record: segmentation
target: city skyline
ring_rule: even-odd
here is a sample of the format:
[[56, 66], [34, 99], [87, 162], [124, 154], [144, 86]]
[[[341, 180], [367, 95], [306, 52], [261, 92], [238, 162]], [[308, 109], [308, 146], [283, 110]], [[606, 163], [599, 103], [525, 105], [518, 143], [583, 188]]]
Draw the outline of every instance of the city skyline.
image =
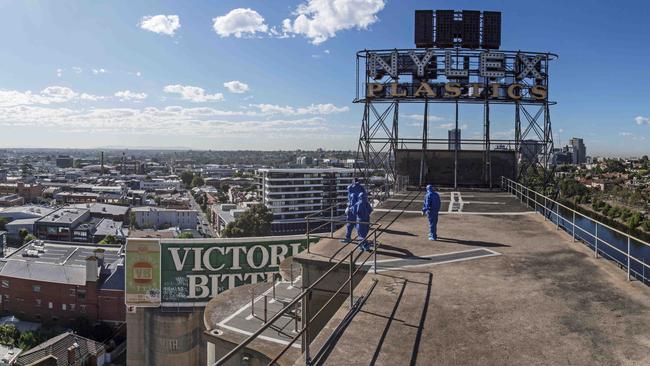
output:
[[[605, 4], [555, 2], [539, 9], [531, 4], [510, 4], [501, 1], [475, 2], [436, 2], [414, 1], [403, 7], [394, 1], [344, 1], [354, 8], [334, 9], [319, 1], [298, 0], [272, 4], [249, 1], [211, 3], [129, 2], [60, 4], [10, 1], [0, 5], [2, 22], [7, 39], [7, 55], [0, 62], [6, 72], [0, 75], [0, 148], [34, 147], [53, 148], [100, 148], [105, 147], [228, 150], [356, 149], [363, 106], [354, 105], [354, 53], [365, 48], [413, 48], [413, 9], [485, 9], [503, 11], [503, 50], [552, 51], [560, 56], [551, 69], [549, 98], [559, 103], [551, 109], [556, 145], [573, 137], [584, 137], [589, 155], [640, 156], [648, 153], [644, 142], [650, 135], [650, 109], [644, 101], [643, 88], [649, 76], [642, 72], [650, 52], [640, 47], [649, 32], [643, 18], [650, 6], [640, 1], [625, 9]], [[435, 105], [430, 111], [432, 135], [444, 138], [453, 121], [453, 107]], [[493, 109], [493, 137], [506, 138], [514, 135], [511, 109]], [[480, 110], [461, 111], [461, 128], [468, 139], [481, 132], [482, 123]], [[402, 107], [402, 131], [417, 132], [421, 127], [421, 110], [411, 106]], [[638, 76], [636, 81], [615, 89], [623, 72]], [[605, 53], [613, 54], [625, 68], [614, 68]], [[626, 29], [625, 34], [609, 32], [617, 28]]]

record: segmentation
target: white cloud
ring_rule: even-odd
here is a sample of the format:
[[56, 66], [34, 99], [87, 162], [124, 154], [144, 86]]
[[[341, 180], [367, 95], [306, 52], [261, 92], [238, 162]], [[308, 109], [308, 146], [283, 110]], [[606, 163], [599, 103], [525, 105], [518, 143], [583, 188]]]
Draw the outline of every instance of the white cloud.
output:
[[268, 114], [297, 115], [324, 115], [345, 112], [349, 111], [349, 107], [346, 106], [342, 107], [338, 107], [330, 103], [325, 104], [312, 104], [306, 107], [300, 107], [284, 106], [268, 104], [252, 104], [249, 106], [257, 108], [263, 114]]
[[634, 118], [637, 125], [650, 125], [650, 118], [642, 116], [638, 116]]
[[643, 136], [637, 135], [633, 133], [627, 132], [619, 132], [619, 136], [637, 141], [645, 141], [647, 137]]
[[283, 32], [286, 34], [294, 33], [303, 35], [310, 39], [313, 44], [319, 44], [335, 36], [338, 31], [353, 29], [366, 29], [378, 20], [377, 13], [383, 9], [385, 4], [383, 0], [307, 0], [307, 2], [299, 5], [295, 12], [296, 18], [292, 20], [290, 19], [285, 19], [282, 24]]
[[237, 39], [246, 36], [253, 36], [258, 32], [266, 33], [269, 29], [265, 23], [264, 18], [257, 12], [249, 8], [239, 8], [231, 11], [225, 15], [213, 18], [213, 30], [221, 37], [228, 37], [234, 35]]
[[[411, 114], [409, 115], [405, 115], [404, 117], [411, 119], [418, 120], [422, 120], [423, 122], [424, 116], [423, 114]], [[434, 121], [436, 122], [445, 120], [445, 118], [438, 116], [433, 115], [429, 115], [428, 117], [428, 121]]]
[[240, 136], [266, 137], [276, 134], [287, 136], [293, 134], [303, 137], [326, 134], [330, 129], [325, 120], [319, 117], [289, 119], [283, 118], [267, 120], [256, 119], [248, 117], [248, 112], [221, 111], [210, 108], [185, 108], [178, 106], [170, 106], [163, 108], [146, 107], [138, 109], [130, 108], [97, 108], [83, 109], [55, 108], [36, 106], [16, 106], [12, 107], [0, 107], [0, 127], [17, 127], [47, 129], [53, 129], [60, 132], [97, 133], [115, 133], [124, 134], [211, 137]]
[[98, 96], [85, 93], [78, 93], [67, 87], [57, 86], [50, 86], [45, 88], [39, 93], [33, 93], [29, 91], [22, 92], [14, 90], [0, 90], [0, 107], [40, 104], [44, 105], [80, 101], [96, 101], [106, 99], [105, 97]]
[[155, 33], [168, 35], [173, 36], [177, 30], [181, 27], [180, 20], [178, 15], [156, 15], [154, 16], [144, 16], [141, 20], [139, 24], [140, 28], [150, 31]]
[[147, 94], [145, 93], [138, 93], [127, 90], [122, 90], [124, 91], [119, 91], [114, 94], [115, 97], [119, 98], [120, 101], [139, 101], [143, 100], [147, 98]]
[[80, 74], [82, 72], [82, 68], [81, 67], [73, 66], [72, 69], [76, 74]]
[[250, 87], [246, 84], [236, 80], [232, 80], [234, 81], [225, 82], [223, 85], [232, 93], [244, 93], [248, 91]]
[[95, 75], [107, 73], [107, 70], [103, 68], [96, 69], [94, 68], [93, 67], [92, 72]]
[[59, 68], [59, 69], [56, 70], [56, 73], [57, 77], [62, 77], [63, 73], [63, 70]]
[[223, 100], [223, 93], [206, 94], [204, 89], [199, 87], [193, 86], [187, 86], [181, 85], [175, 84], [177, 85], [168, 85], [164, 87], [163, 91], [167, 93], [171, 93], [178, 94], [183, 100], [187, 100], [193, 102], [199, 102], [218, 101]]

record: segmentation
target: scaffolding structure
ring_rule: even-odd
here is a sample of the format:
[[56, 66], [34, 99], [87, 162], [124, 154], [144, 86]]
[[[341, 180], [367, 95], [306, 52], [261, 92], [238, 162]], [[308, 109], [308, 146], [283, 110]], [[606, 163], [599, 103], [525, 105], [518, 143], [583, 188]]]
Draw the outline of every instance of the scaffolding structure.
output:
[[[550, 166], [554, 145], [549, 105], [557, 104], [548, 99], [549, 85], [549, 63], [558, 56], [550, 53], [480, 50], [456, 47], [447, 49], [410, 49], [366, 50], [356, 53], [357, 77], [355, 102], [364, 105], [357, 155], [365, 164], [357, 168], [357, 175], [369, 181], [373, 177], [383, 177], [387, 185], [394, 186], [399, 179], [395, 152], [401, 149], [420, 150], [420, 173], [418, 177], [411, 177], [410, 185], [423, 186], [426, 182], [427, 152], [439, 146], [452, 145], [450, 140], [430, 137], [429, 111], [434, 105], [453, 104], [455, 108], [455, 130], [459, 128], [459, 109], [466, 104], [482, 105], [483, 123], [482, 139], [463, 139], [453, 145], [454, 187], [466, 185], [459, 177], [459, 149], [461, 145], [482, 151], [483, 186], [491, 187], [497, 183], [492, 175], [491, 154], [496, 149], [513, 151], [516, 157], [516, 180], [523, 182], [534, 175], [547, 184], [552, 178]], [[491, 105], [513, 105], [514, 139], [491, 139]], [[421, 136], [406, 136], [400, 132], [400, 106], [404, 103], [416, 103], [423, 107]]]

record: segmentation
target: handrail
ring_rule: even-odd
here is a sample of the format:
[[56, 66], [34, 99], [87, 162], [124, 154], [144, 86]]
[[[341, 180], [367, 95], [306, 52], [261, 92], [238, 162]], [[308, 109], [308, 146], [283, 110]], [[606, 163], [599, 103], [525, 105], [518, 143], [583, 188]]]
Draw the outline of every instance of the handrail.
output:
[[[302, 327], [292, 339], [282, 350], [269, 365], [273, 364], [295, 343], [298, 338], [304, 334], [303, 339], [309, 339], [309, 327], [311, 322], [319, 316], [322, 312], [348, 284], [351, 310], [355, 307], [353, 299], [354, 277], [365, 266], [367, 261], [373, 256], [374, 262], [373, 270], [377, 273], [377, 251], [381, 245], [377, 239], [378, 233], [383, 224], [375, 222], [363, 222], [340, 219], [331, 214], [329, 218], [324, 216], [314, 216], [327, 211], [333, 212], [334, 208], [343, 205], [347, 205], [347, 202], [341, 202], [305, 217], [307, 242], [307, 253], [310, 248], [310, 236], [312, 232], [327, 224], [331, 225], [331, 238], [334, 238], [334, 224], [366, 224], [371, 228], [365, 238], [373, 238], [373, 250], [353, 272], [352, 267], [358, 266], [354, 260], [354, 255], [357, 251], [357, 246], [353, 245], [351, 250], [344, 256], [337, 261], [315, 281], [298, 295], [271, 318], [264, 322], [262, 326], [215, 363], [212, 365], [217, 366], [222, 365], [258, 337], [276, 321], [301, 301], [305, 310], [302, 315]], [[309, 316], [308, 309], [305, 304], [305, 298], [309, 298], [317, 285], [343, 263], [349, 263], [349, 274], [347, 279], [328, 299], [313, 316]], [[309, 226], [310, 221], [326, 222], [314, 229]], [[305, 351], [305, 358], [309, 360], [309, 342], [303, 346]], [[360, 239], [357, 232], [354, 238], [349, 242], [359, 244]]]
[[[525, 197], [527, 201], [526, 204], [530, 206], [531, 193], [534, 194], [533, 199], [535, 203], [534, 209], [537, 213], [538, 201], [538, 196], [544, 199], [543, 207], [544, 211], [543, 215], [550, 218], [553, 213], [556, 217], [556, 222], [558, 230], [561, 227], [560, 220], [564, 221], [563, 230], [568, 232], [568, 228], [566, 225], [570, 224], [572, 237], [575, 242], [576, 238], [576, 228], [594, 239], [594, 257], [598, 258], [599, 253], [626, 267], [627, 271], [627, 279], [631, 280], [632, 273], [643, 278], [644, 284], [647, 279], [645, 275], [645, 268], [650, 269], [650, 264], [631, 255], [631, 240], [650, 248], [650, 244], [643, 240], [621, 231], [586, 215], [555, 200], [537, 192], [517, 182], [505, 177], [501, 177], [501, 186], [510, 193], [514, 192], [516, 197], [518, 193], [523, 203]], [[599, 226], [605, 228], [626, 238], [627, 240], [627, 251], [622, 250], [597, 235]], [[622, 263], [611, 255], [597, 248], [599, 243], [603, 244], [626, 257], [628, 263]], [[595, 225], [595, 233], [592, 233], [576, 224], [576, 215], [578, 215]], [[644, 273], [642, 274], [631, 268], [631, 260], [642, 266]], [[570, 220], [560, 215], [560, 207], [572, 214], [572, 219]], [[552, 207], [548, 208], [549, 202], [555, 206], [555, 213]], [[581, 239], [578, 234], [578, 239]]]
[[605, 227], [610, 230], [622, 235], [629, 237], [647, 246], [650, 246], [650, 243], [626, 233], [619, 230], [588, 216], [561, 203], [539, 193], [525, 186], [506, 177], [501, 177], [512, 183], [522, 187], [529, 191], [534, 193], [568, 210], [576, 213], [583, 217], [598, 223], [601, 226]]
[[[263, 324], [262, 326], [215, 363], [214, 366], [219, 366], [224, 364], [238, 352], [254, 340], [279, 319], [289, 310], [313, 291], [315, 286], [342, 264], [347, 262], [347, 259], [350, 258], [350, 263], [353, 264], [353, 256], [356, 252], [356, 245], [351, 251], [338, 261], [336, 262], [314, 282], [288, 303], [277, 313]], [[376, 240], [377, 232], [382, 225], [376, 223], [376, 228], [367, 234], [369, 238], [372, 234], [375, 239], [373, 252], [377, 252], [378, 244]], [[344, 286], [350, 282], [358, 270], [351, 274], [347, 281], [341, 287], [338, 291], [331, 296], [327, 303], [328, 305], [332, 298], [336, 296]], [[307, 329], [309, 322], [301, 328], [300, 335]], [[296, 336], [292, 342], [290, 342], [288, 346], [294, 343], [298, 336]], [[308, 320], [314, 319], [320, 314], [320, 310], [314, 317]], [[370, 256], [362, 263], [364, 264]], [[352, 300], [352, 292], [350, 296]]]

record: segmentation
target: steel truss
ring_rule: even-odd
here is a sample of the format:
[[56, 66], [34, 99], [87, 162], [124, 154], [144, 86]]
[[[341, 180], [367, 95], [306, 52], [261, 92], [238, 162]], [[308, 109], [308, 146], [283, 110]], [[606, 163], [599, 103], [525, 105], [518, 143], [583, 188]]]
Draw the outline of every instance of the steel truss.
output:
[[[549, 109], [556, 102], [523, 100], [517, 101], [505, 101], [501, 99], [491, 99], [486, 93], [479, 98], [471, 99], [435, 99], [406, 97], [402, 98], [365, 98], [365, 86], [374, 81], [368, 74], [368, 56], [371, 51], [362, 51], [357, 54], [357, 86], [355, 102], [364, 104], [364, 108], [356, 158], [365, 164], [356, 166], [356, 175], [367, 182], [373, 177], [384, 177], [384, 190], [393, 189], [396, 185], [404, 186], [404, 177], [397, 176], [395, 151], [402, 148], [421, 149], [419, 182], [407, 182], [412, 186], [421, 186], [423, 182], [423, 170], [426, 165], [426, 151], [433, 145], [448, 144], [448, 139], [429, 139], [428, 111], [430, 104], [445, 103], [454, 103], [456, 125], [458, 129], [459, 104], [480, 104], [483, 108], [483, 139], [460, 139], [461, 145], [481, 146], [483, 153], [484, 184], [489, 187], [499, 184], [492, 181], [490, 154], [494, 145], [506, 145], [516, 152], [517, 163], [516, 178], [522, 183], [552, 185], [553, 173], [551, 167], [551, 158], [554, 146]], [[514, 140], [491, 139], [490, 105], [500, 105], [507, 104], [514, 105], [514, 115], [515, 133]], [[418, 103], [424, 106], [422, 135], [417, 137], [400, 137], [399, 132], [399, 103]], [[463, 185], [455, 179], [458, 171], [458, 148], [454, 152], [454, 186]], [[551, 54], [538, 54], [547, 56], [540, 71], [548, 76], [548, 61], [558, 56]], [[381, 82], [388, 87], [392, 82], [399, 82], [400, 77], [386, 75]], [[530, 82], [521, 79], [522, 85], [531, 86]], [[543, 85], [548, 88], [548, 79], [544, 79]], [[385, 52], [400, 52], [404, 50], [385, 50]], [[485, 80], [485, 89], [487, 91], [489, 80]], [[517, 52], [501, 51], [511, 55]], [[517, 70], [507, 70], [512, 73]]]

